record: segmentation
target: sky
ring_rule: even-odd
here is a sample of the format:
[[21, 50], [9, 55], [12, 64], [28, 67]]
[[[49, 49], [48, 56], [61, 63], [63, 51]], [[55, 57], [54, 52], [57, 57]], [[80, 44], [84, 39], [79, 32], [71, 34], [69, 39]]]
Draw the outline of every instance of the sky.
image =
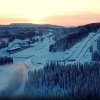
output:
[[26, 23], [43, 24], [49, 24], [65, 26], [77, 26], [87, 24], [89, 23], [100, 22], [100, 0], [0, 0], [0, 24], [20, 23]]

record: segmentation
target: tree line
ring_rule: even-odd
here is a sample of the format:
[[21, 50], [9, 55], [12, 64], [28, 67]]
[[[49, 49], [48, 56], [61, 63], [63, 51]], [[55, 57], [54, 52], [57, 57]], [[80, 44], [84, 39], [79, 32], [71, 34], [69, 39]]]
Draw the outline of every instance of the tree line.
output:
[[65, 65], [58, 64], [51, 62], [53, 63], [47, 63], [47, 65], [42, 69], [37, 70], [33, 71], [30, 70], [28, 73], [28, 77], [25, 84], [24, 93], [24, 97], [30, 98], [41, 99], [57, 99], [61, 100], [66, 98], [67, 99], [74, 100], [78, 99], [77, 100], [85, 99], [86, 100], [90, 99], [91, 100], [99, 100], [100, 98], [100, 63], [98, 62], [93, 62], [87, 63], [89, 62], [84, 62], [84, 64], [78, 63], [74, 64], [70, 64], [63, 66]]
[[80, 41], [89, 35], [90, 32], [97, 32], [97, 31], [100, 27], [100, 23], [92, 23], [94, 24], [89, 24], [81, 26], [80, 26], [73, 28], [63, 29], [62, 33], [60, 34], [58, 35], [60, 36], [55, 37], [55, 43], [51, 44], [49, 47], [49, 51], [51, 52], [62, 51], [66, 51], [64, 50], [69, 49], [78, 42]]
[[[49, 28], [47, 27], [24, 27], [26, 28], [22, 27], [15, 27], [13, 28], [7, 27], [7, 29], [4, 27], [0, 27], [0, 38], [2, 39], [3, 38], [7, 38], [8, 39], [8, 43], [6, 43], [3, 41], [1, 41], [0, 45], [0, 49], [3, 48], [8, 47], [9, 43], [15, 40], [15, 39], [19, 39], [23, 40], [29, 38], [31, 39], [32, 38], [36, 36], [42, 36], [43, 34], [47, 34], [49, 30]], [[34, 40], [33, 41], [34, 43]]]
[[12, 57], [4, 56], [5, 57], [0, 57], [0, 65], [8, 64], [9, 63], [13, 63], [13, 58]]

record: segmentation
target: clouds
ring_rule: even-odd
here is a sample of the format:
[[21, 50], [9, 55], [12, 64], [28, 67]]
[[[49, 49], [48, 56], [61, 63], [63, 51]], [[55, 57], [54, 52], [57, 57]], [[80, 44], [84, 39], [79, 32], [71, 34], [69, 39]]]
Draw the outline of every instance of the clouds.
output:
[[48, 16], [42, 19], [41, 22], [42, 23], [46, 23], [47, 24], [48, 23], [57, 25], [58, 23], [58, 25], [69, 26], [76, 26], [85, 24], [90, 23], [96, 22], [100, 22], [100, 13], [95, 13], [87, 12], [83, 12], [79, 13], [81, 12], [77, 13], [79, 12], [75, 13], [67, 14], [68, 13], [64, 14], [60, 15], [61, 14]]
[[[99, 19], [95, 13], [99, 13], [100, 9], [100, 0], [0, 0], [0, 15], [4, 16], [5, 17], [4, 13], [5, 14], [7, 15], [5, 16], [10, 18], [7, 19], [12, 19], [11, 18], [16, 21], [18, 19], [22, 19], [22, 18], [26, 20], [26, 19], [31, 20], [29, 19], [33, 20], [30, 22], [42, 23], [49, 22], [53, 24], [53, 22], [60, 22], [57, 24], [61, 23], [63, 25], [62, 23], [68, 23], [70, 20], [70, 24], [71, 23], [75, 22], [76, 19], [80, 24], [82, 19], [83, 23], [87, 20], [88, 22], [91, 21], [99, 21]], [[81, 19], [78, 21], [77, 19], [79, 15]], [[11, 20], [6, 20], [10, 23]], [[19, 17], [22, 15], [24, 17]], [[91, 16], [89, 15], [91, 13], [92, 14]], [[82, 12], [84, 13], [82, 16]], [[88, 11], [89, 13], [88, 15], [87, 13]], [[72, 18], [75, 18], [75, 21], [74, 19]], [[0, 19], [1, 21], [1, 16]], [[6, 22], [5, 20], [3, 21]], [[89, 19], [88, 17], [89, 16]], [[5, 18], [6, 19], [8, 18]]]
[[25, 10], [27, 14], [29, 10], [30, 12], [31, 10], [31, 14], [33, 12], [34, 14], [37, 10], [37, 13], [40, 13], [41, 11], [46, 13], [47, 14], [53, 13], [55, 12], [68, 11], [72, 11], [76, 10], [74, 11], [81, 10], [90, 10], [91, 7], [91, 9], [96, 8], [100, 8], [98, 4], [100, 3], [100, 1], [96, 0], [2, 0], [2, 2], [0, 2], [0, 11], [5, 12], [13, 12], [25, 14]]
[[17, 23], [25, 23], [26, 22], [27, 23], [31, 23], [32, 21], [32, 20], [23, 16], [21, 16], [14, 14], [2, 14], [4, 13], [0, 14], [0, 24], [4, 24]]

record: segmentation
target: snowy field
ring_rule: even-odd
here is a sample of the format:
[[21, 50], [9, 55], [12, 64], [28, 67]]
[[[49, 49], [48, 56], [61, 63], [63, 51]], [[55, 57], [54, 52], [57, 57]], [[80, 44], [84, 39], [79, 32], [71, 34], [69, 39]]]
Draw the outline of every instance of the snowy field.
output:
[[[41, 68], [45, 65], [47, 60], [56, 61], [62, 61], [67, 58], [70, 57], [69, 59], [75, 59], [75, 61], [67, 61], [66, 59], [66, 64], [70, 64], [74, 63], [87, 61], [91, 61], [91, 55], [93, 55], [89, 52], [89, 48], [92, 44], [94, 46], [93, 49], [97, 48], [96, 46], [96, 42], [95, 42], [99, 36], [99, 34], [100, 32], [94, 33], [90, 33], [86, 38], [79, 42], [74, 45], [71, 49], [67, 50], [64, 52], [54, 52], [56, 53], [49, 52], [49, 45], [56, 42], [53, 41], [53, 36], [51, 32], [48, 34], [41, 37], [45, 39], [41, 42], [41, 41], [31, 44], [32, 47], [30, 47], [21, 51], [11, 54], [9, 55], [13, 57], [14, 63], [14, 64], [7, 65], [3, 66], [0, 66], [0, 80], [3, 80], [1, 81], [0, 82], [0, 91], [6, 87], [7, 87], [7, 83], [8, 85], [10, 81], [8, 80], [11, 80], [13, 74], [19, 69], [21, 69], [20, 73], [22, 73], [22, 77], [21, 75], [22, 81], [20, 87], [11, 95], [14, 96], [19, 95], [23, 92], [26, 78], [27, 78], [27, 74], [28, 70], [33, 70]], [[9, 44], [9, 47], [4, 49], [0, 50], [0, 54], [2, 54], [3, 51], [6, 50], [11, 47], [18, 47], [20, 46], [16, 43], [22, 42], [21, 43], [25, 41], [15, 39], [16, 40]], [[42, 38], [39, 36], [34, 37], [40, 39]], [[51, 37], [48, 36], [52, 35]]]
[[[91, 61], [91, 57], [89, 57], [89, 55], [91, 56], [91, 54], [87, 54], [89, 50], [88, 50], [90, 46], [91, 45], [93, 44], [95, 40], [99, 37], [99, 32], [95, 33], [90, 33], [86, 38], [79, 42], [74, 45], [71, 49], [67, 50], [64, 52], [58, 52], [52, 53], [54, 52], [49, 52], [49, 45], [53, 43], [54, 43], [53, 38], [53, 36], [51, 32], [49, 34], [45, 35], [44, 35], [41, 37], [45, 39], [41, 42], [41, 41], [33, 43], [33, 44], [30, 45], [33, 46], [23, 50], [16, 53], [11, 54], [11, 55], [14, 59], [14, 63], [21, 62], [25, 62], [26, 65], [29, 66], [34, 69], [34, 67], [39, 68], [35, 66], [38, 66], [45, 65], [47, 60], [56, 61], [61, 61], [68, 58], [69, 56], [70, 58], [68, 59], [75, 59], [77, 61], [87, 61], [87, 59], [83, 59], [85, 58], [83, 57], [88, 58], [88, 61]], [[20, 42], [24, 42], [20, 40], [15, 40], [14, 43], [11, 43], [9, 46], [11, 47], [11, 46], [15, 47], [19, 46], [18, 47], [20, 46], [18, 45], [16, 43]], [[34, 37], [40, 39], [42, 38], [39, 36]], [[66, 63], [70, 63], [70, 62], [66, 61]], [[52, 37], [48, 37], [51, 35], [52, 35]], [[13, 45], [13, 44], [15, 43], [15, 45]], [[71, 62], [71, 64], [72, 63], [74, 62]]]
[[[16, 69], [16, 68], [11, 67], [13, 66], [9, 66], [9, 67], [5, 65], [6, 66], [0, 66], [0, 91], [6, 87], [9, 82], [10, 79], [12, 75]], [[2, 81], [1, 82], [1, 80], [2, 80]]]

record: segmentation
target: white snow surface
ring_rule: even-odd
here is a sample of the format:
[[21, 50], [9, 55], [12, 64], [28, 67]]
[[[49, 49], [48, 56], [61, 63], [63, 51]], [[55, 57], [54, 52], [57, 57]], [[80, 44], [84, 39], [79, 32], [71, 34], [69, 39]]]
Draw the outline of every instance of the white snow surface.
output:
[[[87, 44], [90, 38], [93, 37], [95, 35], [95, 33], [91, 33], [88, 35], [88, 37], [85, 38], [75, 52], [75, 51], [74, 54], [70, 57], [70, 59], [76, 59], [78, 55], [83, 50], [85, 45]], [[82, 53], [81, 53], [82, 54]], [[82, 56], [82, 55], [81, 56]]]
[[[16, 69], [15, 67], [8, 65], [4, 65], [6, 66], [0, 66], [0, 91], [6, 87], [7, 87], [7, 83], [8, 84], [10, 79], [12, 75]], [[9, 66], [9, 67], [8, 68], [8, 66]]]
[[[0, 66], [0, 80], [3, 80], [1, 81], [0, 82], [0, 91], [6, 87], [9, 82], [10, 79], [12, 75], [18, 68], [22, 68], [23, 70], [23, 76], [24, 74], [23, 80], [20, 87], [12, 94], [12, 97], [15, 96], [21, 95], [23, 93], [24, 89], [25, 82], [27, 77], [27, 74], [28, 70], [33, 70], [41, 68], [45, 65], [47, 60], [57, 61], [66, 59], [66, 58], [71, 57], [68, 59], [75, 59], [75, 61], [68, 61], [66, 60], [66, 64], [71, 64], [79, 62], [84, 63], [84, 61], [86, 61], [90, 62], [91, 60], [91, 54], [88, 49], [92, 44], [93, 46], [93, 50], [95, 50], [96, 46], [95, 39], [96, 41], [99, 36], [100, 32], [99, 31], [96, 33], [89, 33], [89, 34], [86, 38], [81, 41], [77, 43], [71, 48], [70, 49], [65, 51], [66, 52], [54, 52], [56, 53], [49, 52], [49, 45], [53, 43], [55, 43], [55, 41], [53, 41], [53, 38], [54, 36], [49, 37], [49, 35], [52, 35], [51, 31], [48, 35], [45, 34], [41, 37], [45, 39], [42, 42], [40, 41], [32, 44], [30, 45], [34, 47], [30, 47], [21, 51], [19, 51], [10, 55], [13, 57], [14, 57], [14, 64], [10, 65]], [[8, 48], [12, 46], [14, 43], [23, 42], [22, 40], [17, 40], [16, 38], [16, 40], [11, 43], [10, 43]], [[40, 39], [42, 38], [39, 36], [34, 37]], [[0, 50], [1, 55], [3, 51], [4, 50]], [[17, 43], [16, 46], [18, 46]]]

